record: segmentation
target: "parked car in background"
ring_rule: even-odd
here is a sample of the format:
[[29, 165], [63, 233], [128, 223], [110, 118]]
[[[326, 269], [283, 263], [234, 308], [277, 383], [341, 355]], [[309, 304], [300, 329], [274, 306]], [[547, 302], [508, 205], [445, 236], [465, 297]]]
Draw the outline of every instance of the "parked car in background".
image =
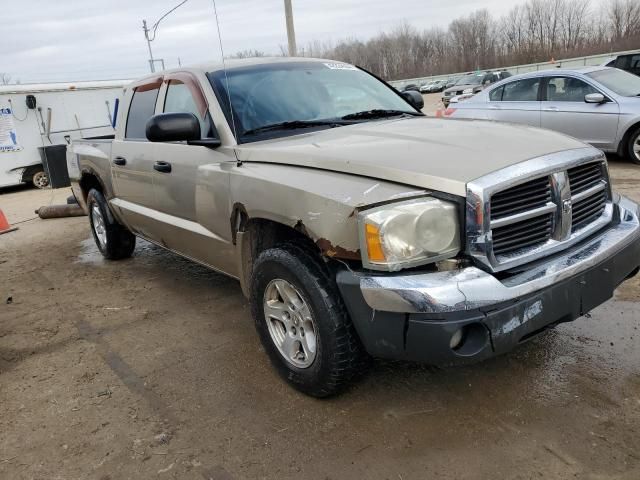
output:
[[442, 80], [437, 80], [433, 82], [431, 86], [430, 93], [434, 93], [441, 92], [445, 87], [445, 82], [447, 81], [440, 79]]
[[430, 82], [428, 82], [422, 85], [419, 90], [422, 93], [429, 93], [433, 90], [432, 89], [434, 82], [432, 81]]
[[511, 76], [511, 72], [504, 71], [484, 72], [479, 72], [466, 75], [462, 77], [451, 87], [444, 90], [442, 100], [445, 107], [448, 106], [452, 97], [463, 95], [471, 96], [479, 92], [484, 88], [503, 79]]
[[455, 83], [459, 80], [461, 76], [451, 76], [445, 80], [445, 84], [443, 89], [446, 89], [451, 87], [455, 85]]
[[640, 77], [619, 69], [597, 66], [568, 70], [556, 69], [529, 73], [515, 76], [497, 84], [462, 103], [452, 104], [446, 115], [455, 118], [477, 118], [524, 124], [556, 130], [584, 141], [606, 152], [616, 153], [625, 156], [635, 163], [640, 165]]
[[370, 356], [449, 365], [483, 360], [505, 352], [550, 327], [580, 317], [611, 297], [619, 284], [637, 272], [640, 261], [640, 224], [637, 204], [612, 192], [604, 155], [597, 149], [555, 132], [488, 122], [455, 122], [424, 116], [422, 95], [412, 91], [400, 94], [367, 72], [342, 62], [302, 58], [259, 58], [153, 73], [125, 87], [114, 139], [73, 140], [66, 153], [74, 195], [86, 212], [97, 248], [109, 260], [131, 257], [137, 236], [239, 280], [242, 291], [248, 298], [257, 331], [267, 355], [284, 380], [307, 394], [322, 397], [335, 393], [358, 377]]
[[620, 55], [606, 62], [604, 66], [612, 67], [624, 70], [634, 74], [640, 76], [640, 52], [632, 53], [633, 54]]

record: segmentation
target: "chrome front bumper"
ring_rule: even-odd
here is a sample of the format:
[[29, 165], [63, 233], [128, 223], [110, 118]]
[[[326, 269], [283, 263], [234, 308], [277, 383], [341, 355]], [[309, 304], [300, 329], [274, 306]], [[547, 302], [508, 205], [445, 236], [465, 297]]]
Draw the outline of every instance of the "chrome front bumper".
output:
[[557, 283], [575, 276], [611, 258], [634, 242], [640, 240], [640, 226], [638, 205], [624, 197], [618, 197], [614, 199], [620, 217], [613, 224], [593, 237], [546, 260], [539, 261], [528, 269], [501, 280], [479, 268], [471, 267], [458, 270], [418, 274], [391, 275], [358, 274], [361, 293], [367, 305], [374, 311], [390, 312], [439, 314], [474, 310], [515, 300], [540, 291]]

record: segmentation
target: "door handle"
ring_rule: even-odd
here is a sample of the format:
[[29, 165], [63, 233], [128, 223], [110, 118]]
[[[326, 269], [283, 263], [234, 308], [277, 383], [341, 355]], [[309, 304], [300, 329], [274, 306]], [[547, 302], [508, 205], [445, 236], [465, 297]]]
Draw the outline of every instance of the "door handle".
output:
[[490, 108], [488, 109], [493, 110], [500, 110], [501, 108], [500, 106], [492, 105], [488, 107]]
[[167, 162], [160, 161], [156, 161], [153, 167], [156, 171], [163, 173], [170, 173], [172, 170], [171, 164]]
[[120, 166], [122, 166], [126, 165], [126, 159], [123, 157], [118, 156], [113, 159], [113, 164]]
[[546, 107], [542, 110], [546, 111], [553, 112], [558, 112], [559, 110], [559, 108], [554, 106], [549, 106], [551, 107]]

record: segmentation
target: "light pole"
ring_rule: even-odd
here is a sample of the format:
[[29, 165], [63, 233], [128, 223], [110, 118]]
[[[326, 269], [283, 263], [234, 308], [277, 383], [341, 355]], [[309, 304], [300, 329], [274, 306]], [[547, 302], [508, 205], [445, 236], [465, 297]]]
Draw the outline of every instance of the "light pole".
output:
[[[163, 15], [155, 22], [151, 28], [148, 28], [146, 20], [143, 20], [143, 29], [147, 43], [149, 52], [149, 61], [151, 72], [155, 72], [155, 62], [160, 61], [164, 70], [164, 60], [162, 59], [154, 60], [151, 46], [151, 42], [155, 40], [156, 34], [157, 29], [161, 21], [171, 13], [184, 4], [189, 0], [184, 0], [168, 11]], [[151, 31], [152, 36], [148, 35]]]
[[296, 42], [294, 24], [293, 18], [292, 5], [291, 0], [284, 0], [287, 32], [289, 56], [296, 56], [297, 53]]

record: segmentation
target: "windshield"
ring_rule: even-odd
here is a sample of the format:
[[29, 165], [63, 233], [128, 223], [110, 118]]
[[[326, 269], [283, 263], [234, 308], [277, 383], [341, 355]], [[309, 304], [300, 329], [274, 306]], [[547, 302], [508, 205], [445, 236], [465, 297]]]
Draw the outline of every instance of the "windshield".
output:
[[469, 74], [471, 75], [466, 75], [462, 77], [456, 81], [455, 85], [477, 85], [481, 84], [481, 82], [484, 76], [484, 74]]
[[[337, 121], [357, 113], [373, 111], [397, 111], [415, 115], [416, 111], [395, 91], [369, 74], [351, 65], [333, 62], [290, 62], [266, 64], [227, 70], [229, 90], [237, 134], [243, 142], [261, 140], [266, 136], [291, 135], [293, 129], [308, 127], [322, 128], [321, 122], [326, 121], [326, 128], [338, 126]], [[223, 70], [207, 74], [231, 125], [231, 115], [229, 105], [229, 95], [226, 88], [227, 80]], [[285, 124], [286, 129], [269, 129], [266, 134], [264, 127]]]
[[585, 75], [599, 82], [604, 86], [619, 95], [629, 97], [636, 96], [640, 96], [640, 77], [622, 70], [611, 68], [592, 72]]

